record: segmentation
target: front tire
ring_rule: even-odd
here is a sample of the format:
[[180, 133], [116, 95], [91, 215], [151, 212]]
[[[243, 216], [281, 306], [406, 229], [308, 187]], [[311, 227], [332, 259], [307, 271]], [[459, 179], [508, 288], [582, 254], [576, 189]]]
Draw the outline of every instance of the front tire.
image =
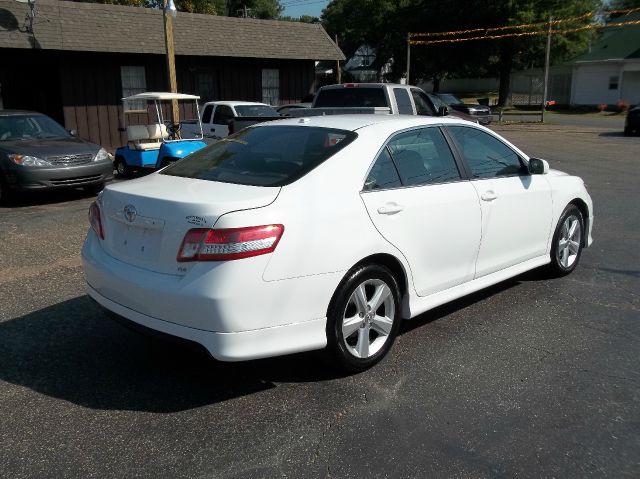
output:
[[334, 363], [338, 368], [352, 373], [366, 370], [381, 360], [391, 348], [400, 325], [400, 294], [397, 280], [386, 267], [374, 264], [358, 265], [350, 270], [339, 286], [332, 300], [328, 311], [327, 328], [328, 351]]
[[114, 164], [116, 172], [119, 177], [124, 178], [131, 176], [132, 170], [126, 163], [123, 157], [118, 156], [115, 160], [115, 164]]
[[584, 220], [581, 212], [574, 204], [570, 204], [565, 209], [558, 222], [553, 238], [551, 253], [551, 261], [550, 268], [552, 273], [556, 276], [563, 276], [569, 274], [577, 267], [583, 247], [585, 230], [584, 225]]
[[624, 129], [624, 135], [627, 136], [631, 136], [633, 132], [632, 128], [630, 126], [626, 126]]

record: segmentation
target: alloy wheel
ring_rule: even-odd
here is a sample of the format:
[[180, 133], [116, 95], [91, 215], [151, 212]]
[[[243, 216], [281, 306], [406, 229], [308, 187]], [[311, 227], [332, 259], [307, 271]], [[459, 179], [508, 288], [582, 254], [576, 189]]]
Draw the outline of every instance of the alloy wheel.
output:
[[576, 215], [570, 215], [565, 220], [561, 228], [556, 253], [558, 262], [563, 268], [568, 269], [574, 264], [578, 257], [580, 250], [582, 232], [581, 221]]
[[343, 314], [342, 327], [342, 338], [348, 352], [356, 358], [368, 358], [376, 354], [385, 344], [388, 340], [393, 328], [396, 310], [394, 296], [389, 286], [383, 281], [379, 279], [368, 279], [359, 284], [350, 296]]

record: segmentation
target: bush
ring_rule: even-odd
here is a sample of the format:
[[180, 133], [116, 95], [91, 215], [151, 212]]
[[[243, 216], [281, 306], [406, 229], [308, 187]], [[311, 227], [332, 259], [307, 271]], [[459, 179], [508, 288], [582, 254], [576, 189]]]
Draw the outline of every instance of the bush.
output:
[[597, 105], [599, 112], [603, 112], [607, 109], [608, 105], [606, 103], [602, 103]]
[[616, 108], [618, 112], [626, 112], [629, 108], [629, 103], [623, 100], [619, 100], [616, 104]]

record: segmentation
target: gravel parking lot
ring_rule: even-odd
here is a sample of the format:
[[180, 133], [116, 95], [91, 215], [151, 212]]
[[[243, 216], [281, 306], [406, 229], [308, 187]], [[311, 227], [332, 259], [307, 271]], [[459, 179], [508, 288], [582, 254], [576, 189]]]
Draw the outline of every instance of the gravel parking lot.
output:
[[582, 175], [595, 202], [595, 244], [585, 251], [577, 271], [563, 279], [547, 279], [542, 271], [531, 272], [406, 322], [388, 358], [369, 372], [347, 378], [336, 374], [314, 353], [244, 363], [220, 364], [193, 350], [138, 335], [107, 319], [85, 296], [79, 252], [87, 227], [87, 209], [93, 198], [78, 191], [35, 196], [0, 210], [0, 475], [6, 477], [424, 477], [640, 477], [640, 207], [640, 137], [625, 138], [619, 129], [572, 125], [521, 124], [493, 127], [528, 153], [548, 159], [553, 167]]

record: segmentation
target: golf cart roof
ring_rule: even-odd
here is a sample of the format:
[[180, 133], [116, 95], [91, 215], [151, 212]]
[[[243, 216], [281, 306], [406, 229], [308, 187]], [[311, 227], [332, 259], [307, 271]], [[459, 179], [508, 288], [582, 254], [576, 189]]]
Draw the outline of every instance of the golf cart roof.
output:
[[123, 98], [121, 99], [126, 101], [145, 100], [198, 100], [200, 97], [196, 95], [166, 92], [145, 92]]

